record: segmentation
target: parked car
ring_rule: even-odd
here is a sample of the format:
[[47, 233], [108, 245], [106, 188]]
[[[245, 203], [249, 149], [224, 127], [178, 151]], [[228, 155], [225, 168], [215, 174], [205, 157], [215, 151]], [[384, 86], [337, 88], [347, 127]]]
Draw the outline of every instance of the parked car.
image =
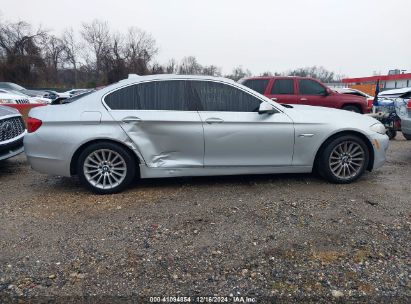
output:
[[53, 105], [65, 103], [65, 100], [72, 98], [79, 95], [84, 94], [93, 90], [94, 89], [74, 89], [69, 91], [61, 93], [58, 93], [58, 97], [51, 102]]
[[0, 89], [0, 95], [2, 94], [6, 94], [13, 95], [13, 97], [9, 98], [9, 102], [6, 103], [17, 104], [48, 104], [52, 101], [50, 99], [42, 97], [31, 97], [20, 92], [2, 89]]
[[17, 155], [24, 151], [23, 142], [23, 138], [26, 132], [23, 120], [21, 116], [18, 111], [12, 108], [8, 107], [0, 106], [0, 161]]
[[86, 93], [90, 89], [73, 89], [65, 92], [59, 93], [59, 97], [62, 98], [70, 98], [80, 94]]
[[396, 112], [398, 116], [401, 120], [401, 131], [403, 135], [407, 140], [411, 140], [411, 88], [404, 88], [400, 89], [387, 90], [382, 92], [378, 94], [379, 103], [393, 103], [395, 107]]
[[59, 97], [59, 93], [57, 91], [51, 90], [45, 90], [46, 94], [47, 92], [46, 97], [48, 98], [52, 101], [58, 98]]
[[129, 78], [99, 90], [68, 99], [66, 104], [54, 106], [52, 112], [46, 107], [32, 108], [28, 122], [28, 134], [24, 139], [26, 154], [32, 168], [40, 172], [63, 176], [78, 175], [83, 184], [97, 193], [113, 193], [122, 190], [137, 176], [144, 178], [217, 175], [281, 173], [309, 173], [314, 169], [331, 182], [340, 183], [349, 183], [360, 177], [364, 171], [378, 168], [384, 163], [388, 140], [383, 125], [373, 118], [355, 113], [320, 107], [281, 105], [246, 87], [227, 79], [202, 76], [172, 75], [152, 75]]
[[10, 91], [16, 91], [22, 93], [31, 97], [45, 97], [47, 96], [47, 92], [39, 90], [29, 90], [17, 84], [9, 82], [0, 82], [0, 89], [4, 89]]
[[10, 92], [5, 91], [7, 90], [0, 89], [0, 105], [11, 104], [30, 104], [29, 99], [28, 97], [10, 93]]
[[332, 90], [316, 79], [303, 77], [251, 77], [239, 80], [240, 83], [279, 103], [290, 104], [300, 104], [327, 107], [346, 110], [361, 113], [366, 113], [370, 112], [371, 108], [365, 98], [360, 96], [341, 94]]

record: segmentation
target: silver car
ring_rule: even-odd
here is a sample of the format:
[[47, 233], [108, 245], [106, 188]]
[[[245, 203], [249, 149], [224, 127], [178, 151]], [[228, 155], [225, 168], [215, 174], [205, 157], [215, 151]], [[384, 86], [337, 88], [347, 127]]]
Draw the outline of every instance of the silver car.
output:
[[337, 183], [349, 183], [360, 177], [364, 171], [378, 168], [384, 163], [388, 142], [384, 126], [375, 119], [351, 112], [327, 108], [296, 105], [281, 105], [246, 87], [227, 79], [202, 76], [162, 75], [133, 76], [100, 90], [69, 99], [70, 103], [31, 109], [29, 121], [29, 132], [24, 141], [26, 154], [31, 165], [37, 171], [55, 175], [70, 176], [77, 174], [84, 185], [97, 193], [114, 193], [122, 190], [137, 176], [141, 178], [156, 178], [186, 176], [287, 173], [309, 173], [316, 169], [327, 180]]
[[411, 87], [406, 88], [396, 89], [381, 92], [378, 96], [379, 98], [379, 103], [384, 104], [394, 103], [395, 109], [397, 114], [401, 120], [401, 130], [403, 135], [407, 140], [411, 140]]

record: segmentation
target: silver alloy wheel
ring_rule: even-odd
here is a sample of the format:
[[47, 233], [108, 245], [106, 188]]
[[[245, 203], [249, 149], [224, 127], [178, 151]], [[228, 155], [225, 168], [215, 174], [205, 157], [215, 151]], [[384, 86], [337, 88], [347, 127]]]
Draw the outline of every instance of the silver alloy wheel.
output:
[[107, 149], [100, 149], [95, 151], [88, 155], [84, 162], [83, 169], [85, 177], [90, 184], [100, 189], [110, 189], [114, 188], [122, 183], [126, 177], [127, 171], [127, 166], [125, 161], [123, 157], [117, 152], [113, 150]]
[[352, 141], [344, 141], [336, 146], [332, 151], [330, 156], [329, 163], [330, 168], [333, 174], [337, 177], [341, 179], [349, 179], [357, 175], [361, 170], [364, 165], [365, 157], [365, 152], [363, 148], [359, 143]]

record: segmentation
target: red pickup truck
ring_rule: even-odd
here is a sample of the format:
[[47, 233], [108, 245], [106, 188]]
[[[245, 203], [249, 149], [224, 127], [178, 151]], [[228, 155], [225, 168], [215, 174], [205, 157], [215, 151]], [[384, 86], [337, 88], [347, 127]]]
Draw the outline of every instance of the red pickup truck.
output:
[[369, 113], [372, 107], [365, 97], [346, 94], [342, 94], [332, 90], [317, 80], [312, 78], [302, 77], [293, 77], [252, 77], [239, 80], [240, 83], [280, 103], [289, 104], [303, 104], [307, 105], [328, 107], [353, 111], [359, 113]]

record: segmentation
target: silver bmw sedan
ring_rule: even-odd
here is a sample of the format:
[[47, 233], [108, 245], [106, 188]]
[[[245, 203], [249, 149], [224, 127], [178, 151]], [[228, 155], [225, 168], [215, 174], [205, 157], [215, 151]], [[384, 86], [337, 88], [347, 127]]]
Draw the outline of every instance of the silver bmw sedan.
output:
[[[25, 150], [32, 168], [43, 173], [64, 176], [78, 175], [83, 184], [94, 192], [104, 194], [119, 192], [128, 186], [135, 177], [146, 178], [247, 174], [295, 173], [309, 173], [315, 170], [326, 179], [335, 183], [349, 183], [359, 178], [366, 170], [370, 171], [383, 165], [388, 144], [384, 126], [375, 119], [355, 113], [336, 109], [298, 105], [281, 105], [246, 87], [227, 79], [203, 76], [167, 75], [156, 75], [144, 76], [130, 75], [129, 78], [102, 89], [72, 98], [65, 104], [34, 108], [30, 112], [28, 122], [28, 133], [24, 139]], [[316, 87], [311, 94], [326, 96], [328, 91], [318, 92]]]

